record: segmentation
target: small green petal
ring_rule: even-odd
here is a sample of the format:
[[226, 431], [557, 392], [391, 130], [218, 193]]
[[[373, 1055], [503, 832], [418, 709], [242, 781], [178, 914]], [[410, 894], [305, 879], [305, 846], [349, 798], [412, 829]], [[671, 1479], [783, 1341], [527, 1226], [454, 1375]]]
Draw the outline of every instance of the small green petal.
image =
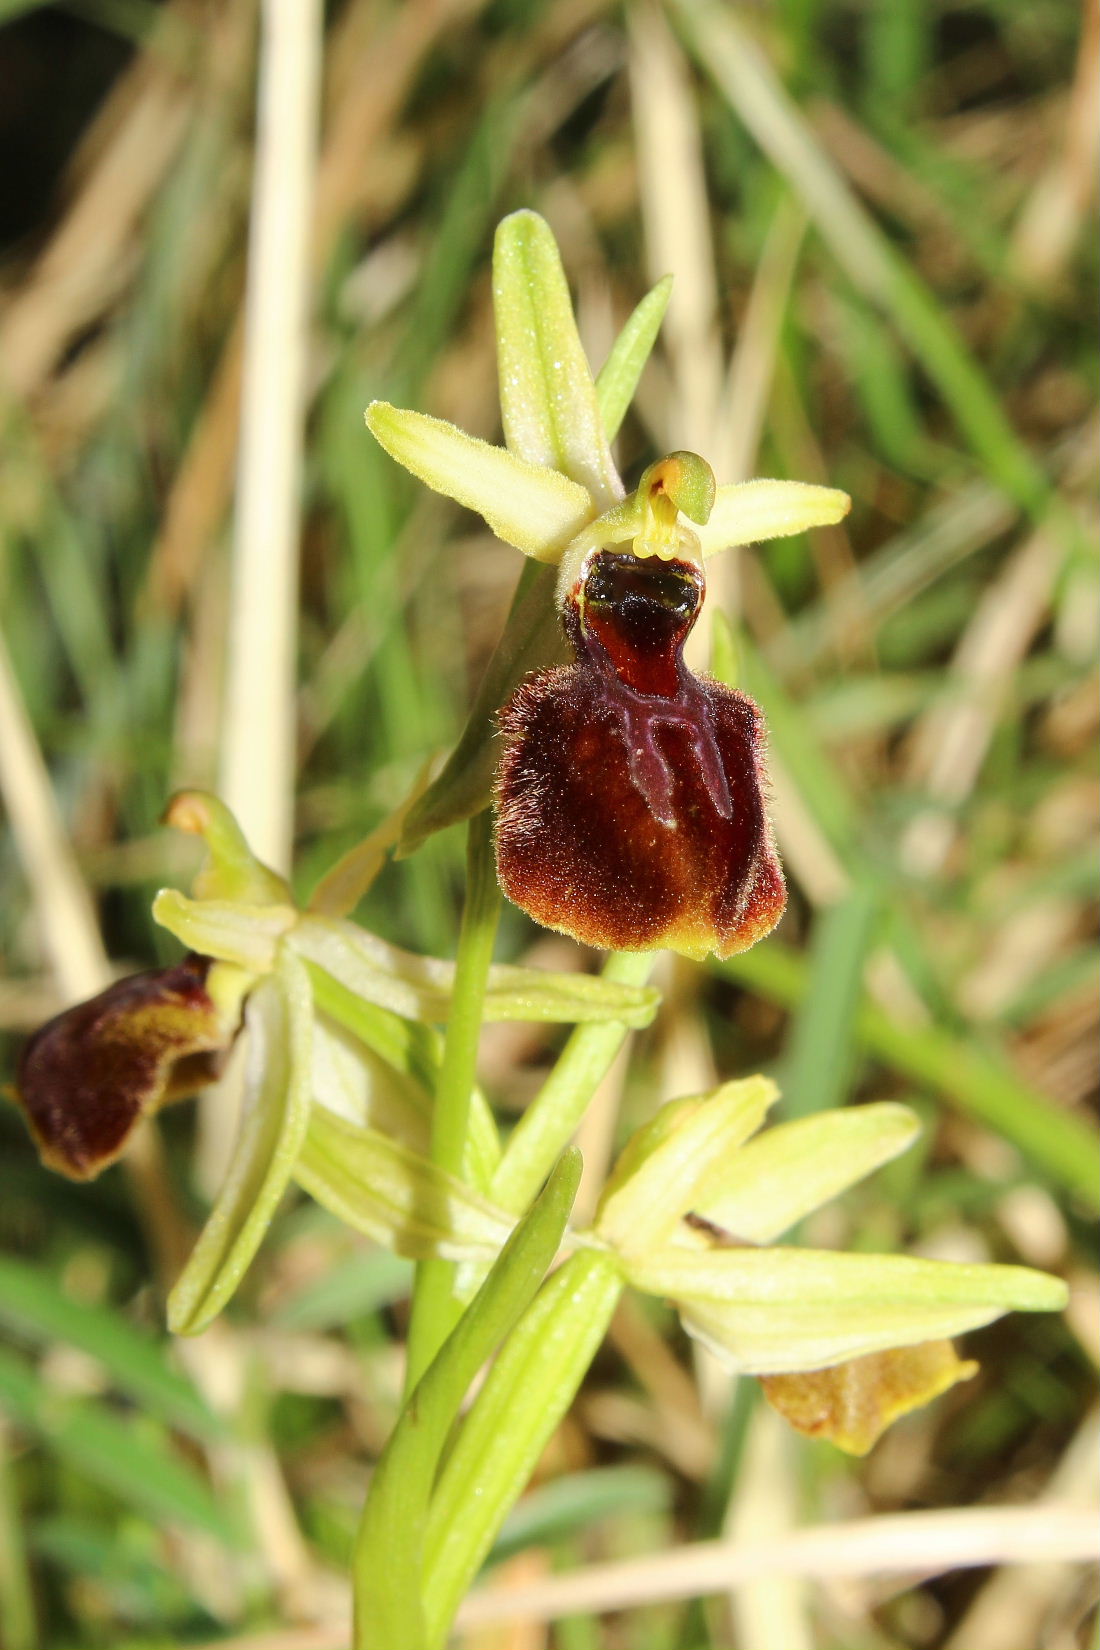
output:
[[246, 1015], [247, 1039], [244, 1107], [239, 1135], [226, 1179], [190, 1258], [168, 1300], [168, 1322], [173, 1333], [194, 1335], [206, 1327], [231, 1297], [260, 1244], [289, 1181], [305, 1135], [310, 1108], [312, 1000], [304, 966], [290, 954], [281, 955], [277, 973], [261, 982], [249, 999]]
[[175, 890], [165, 889], [156, 894], [152, 908], [154, 919], [179, 939], [190, 951], [236, 965], [250, 974], [268, 973], [273, 969], [280, 942], [298, 921], [298, 912], [291, 906], [270, 904], [252, 905], [226, 900], [192, 900]]
[[765, 1077], [730, 1081], [707, 1097], [673, 1102], [661, 1108], [652, 1122], [635, 1134], [609, 1182], [599, 1207], [594, 1228], [603, 1240], [624, 1253], [650, 1250], [667, 1241], [684, 1215], [705, 1201], [715, 1180], [743, 1142], [759, 1128], [778, 1091]]
[[670, 298], [673, 278], [669, 275], [662, 278], [639, 303], [625, 324], [596, 380], [596, 391], [603, 428], [608, 441], [615, 439], [654, 344]]
[[565, 475], [470, 436], [444, 421], [377, 401], [368, 408], [365, 417], [370, 430], [388, 454], [432, 488], [482, 515], [495, 535], [537, 560], [556, 564], [566, 545], [595, 513], [589, 491]]
[[695, 529], [704, 557], [726, 548], [800, 533], [810, 528], [836, 524], [847, 515], [851, 507], [850, 497], [841, 491], [811, 484], [788, 481], [758, 479], [740, 484], [718, 487], [709, 520]]
[[242, 902], [250, 904], [292, 904], [291, 890], [285, 879], [267, 867], [254, 856], [238, 823], [226, 804], [210, 792], [193, 790], [179, 792], [171, 799], [162, 818], [163, 824], [203, 838], [208, 854], [207, 862], [196, 878], [193, 890], [195, 898]]
[[502, 418], [508, 449], [531, 463], [561, 471], [583, 486], [602, 510], [622, 496], [622, 487], [612, 460], [589, 367], [577, 333], [568, 289], [554, 236], [543, 219], [531, 211], [519, 211], [502, 220], [496, 232], [493, 263], [493, 289]]
[[904, 1106], [887, 1102], [829, 1112], [773, 1127], [750, 1142], [726, 1163], [720, 1181], [714, 1182], [707, 1197], [695, 1206], [697, 1212], [741, 1241], [768, 1244], [805, 1216], [907, 1149], [921, 1131], [918, 1119]]

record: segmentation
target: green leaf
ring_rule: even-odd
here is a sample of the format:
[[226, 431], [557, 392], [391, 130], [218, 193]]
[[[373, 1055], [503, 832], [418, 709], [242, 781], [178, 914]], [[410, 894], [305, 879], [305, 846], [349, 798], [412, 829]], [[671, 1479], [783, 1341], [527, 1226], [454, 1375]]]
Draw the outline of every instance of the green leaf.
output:
[[612, 441], [617, 434], [657, 337], [671, 294], [673, 277], [669, 275], [662, 278], [638, 304], [622, 329], [596, 379], [596, 391], [602, 425], [608, 441]]
[[761, 479], [718, 487], [708, 520], [694, 528], [705, 557], [723, 549], [800, 533], [810, 528], [835, 524], [847, 515], [851, 507], [851, 497], [838, 490], [807, 483]]
[[921, 1131], [918, 1119], [904, 1106], [884, 1101], [835, 1111], [775, 1126], [744, 1145], [726, 1164], [720, 1178], [696, 1207], [696, 1212], [744, 1242], [762, 1245], [773, 1241], [796, 1222], [907, 1149]]
[[62, 1291], [45, 1269], [11, 1258], [0, 1258], [0, 1322], [10, 1331], [43, 1343], [59, 1341], [78, 1348], [98, 1361], [120, 1389], [138, 1402], [146, 1411], [204, 1441], [226, 1436], [225, 1424], [211, 1411], [188, 1379], [169, 1366], [165, 1348], [135, 1328], [116, 1311], [75, 1301]]
[[9, 1352], [0, 1349], [0, 1406], [17, 1424], [36, 1435], [62, 1461], [156, 1523], [180, 1523], [206, 1532], [227, 1545], [241, 1547], [240, 1532], [208, 1485], [175, 1452], [161, 1433], [139, 1416], [122, 1419], [92, 1401], [68, 1398], [49, 1388], [31, 1368]]
[[362, 1584], [357, 1587], [356, 1645], [362, 1647], [400, 1645], [406, 1650], [418, 1650], [425, 1641], [425, 1580], [422, 1570], [422, 1545], [430, 1494], [446, 1440], [472, 1380], [531, 1303], [560, 1243], [580, 1178], [580, 1155], [574, 1151], [562, 1158], [539, 1198], [508, 1240], [478, 1292], [411, 1395], [374, 1476], [356, 1543], [355, 1572]]
[[514, 1226], [512, 1217], [426, 1158], [376, 1131], [357, 1127], [321, 1106], [315, 1107], [294, 1173], [297, 1180], [317, 1201], [355, 1229], [410, 1258], [484, 1261], [494, 1259]]
[[588, 491], [600, 512], [616, 502], [624, 493], [611, 458], [589, 366], [579, 340], [557, 245], [546, 221], [531, 211], [518, 211], [501, 221], [494, 241], [493, 290], [502, 419], [508, 449], [528, 462], [561, 471]]
[[291, 1177], [305, 1134], [310, 1112], [312, 1004], [308, 976], [301, 961], [284, 949], [279, 956], [276, 974], [266, 977], [251, 995], [247, 1010], [246, 1091], [240, 1131], [226, 1179], [189, 1261], [171, 1293], [168, 1304], [169, 1325], [175, 1333], [194, 1334], [205, 1328], [231, 1297], [258, 1248]]
[[586, 1250], [573, 1255], [544, 1285], [504, 1345], [457, 1435], [431, 1502], [424, 1543], [423, 1593], [429, 1650], [443, 1645], [458, 1604], [489, 1550], [507, 1512], [521, 1492], [550, 1437], [569, 1406], [606, 1331], [623, 1286], [617, 1263], [608, 1254]]
[[427, 485], [481, 515], [497, 537], [536, 560], [557, 564], [566, 545], [595, 513], [589, 491], [566, 476], [538, 462], [529, 462], [507, 450], [470, 436], [444, 421], [377, 401], [366, 410], [366, 424], [386, 451]]
[[836, 904], [819, 914], [814, 921], [810, 958], [810, 988], [796, 1015], [789, 1036], [782, 1074], [786, 1116], [796, 1116], [830, 1109], [847, 1101], [856, 1062], [856, 1020], [862, 996], [864, 965], [877, 928], [878, 900], [874, 886], [860, 881]]
[[461, 737], [439, 775], [408, 813], [396, 857], [409, 856], [430, 834], [473, 816], [489, 805], [499, 752], [495, 721], [497, 713], [528, 674], [567, 661], [569, 655], [557, 616], [554, 593], [556, 576], [551, 568], [529, 563], [523, 568], [503, 634], [491, 657]]
[[[324, 970], [359, 996], [408, 1018], [443, 1024], [451, 1015], [456, 967], [452, 962], [415, 954], [390, 945], [355, 925], [340, 919], [305, 917], [287, 943], [308, 962]], [[616, 1020], [637, 1028], [651, 1023], [660, 999], [656, 991], [581, 974], [563, 974], [509, 966], [490, 967], [483, 1014], [484, 1021], [582, 1022]]]
[[676, 1301], [686, 1328], [707, 1343], [727, 1366], [742, 1374], [779, 1373], [825, 1367], [889, 1348], [948, 1338], [990, 1322], [1011, 1310], [1057, 1311], [1064, 1307], [1068, 1294], [1061, 1280], [1025, 1268], [958, 1264], [903, 1256], [872, 1256], [793, 1249], [714, 1249], [702, 1254], [668, 1248], [656, 1254], [622, 1257], [627, 1278], [635, 1287]]

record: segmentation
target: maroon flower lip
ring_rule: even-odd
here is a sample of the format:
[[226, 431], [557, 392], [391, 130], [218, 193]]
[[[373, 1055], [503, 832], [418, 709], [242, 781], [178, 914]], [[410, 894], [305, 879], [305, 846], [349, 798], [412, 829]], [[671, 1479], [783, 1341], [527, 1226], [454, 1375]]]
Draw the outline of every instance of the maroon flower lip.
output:
[[785, 904], [785, 887], [773, 846], [764, 801], [764, 729], [759, 710], [745, 695], [689, 671], [682, 650], [702, 604], [706, 585], [701, 568], [685, 561], [658, 561], [606, 549], [590, 556], [578, 589], [564, 605], [563, 624], [577, 662], [529, 677], [499, 714], [503, 751], [496, 786], [498, 876], [506, 894], [538, 921], [598, 947], [633, 950], [667, 946], [692, 956], [743, 951], [776, 926]]
[[76, 1179], [92, 1178], [119, 1156], [138, 1121], [167, 1100], [190, 1093], [217, 1077], [220, 1054], [229, 1042], [224, 1017], [205, 988], [211, 960], [191, 954], [174, 966], [123, 978], [92, 999], [68, 1009], [41, 1027], [23, 1047], [16, 1089], [44, 1163]]

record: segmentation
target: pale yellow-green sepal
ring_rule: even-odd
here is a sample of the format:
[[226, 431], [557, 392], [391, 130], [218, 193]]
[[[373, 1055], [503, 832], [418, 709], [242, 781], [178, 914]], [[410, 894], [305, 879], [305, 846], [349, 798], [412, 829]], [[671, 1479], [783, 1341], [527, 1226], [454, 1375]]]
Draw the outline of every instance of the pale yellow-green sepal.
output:
[[807, 483], [762, 479], [718, 487], [709, 519], [694, 529], [705, 557], [723, 549], [799, 533], [811, 528], [836, 524], [847, 515], [851, 507], [850, 496], [838, 490]]
[[1010, 1310], [1060, 1310], [1068, 1295], [1061, 1280], [1025, 1268], [958, 1264], [901, 1256], [872, 1256], [804, 1250], [716, 1248], [704, 1255], [677, 1249], [621, 1256], [629, 1281], [642, 1290], [674, 1300], [687, 1330], [706, 1342], [726, 1365], [741, 1374], [768, 1374], [821, 1368], [892, 1347], [945, 1339], [988, 1323]]
[[292, 906], [271, 904], [251, 905], [236, 901], [214, 900], [191, 900], [174, 889], [163, 889], [154, 898], [152, 910], [154, 919], [194, 952], [236, 965], [250, 974], [269, 973], [274, 966], [280, 942], [298, 921], [298, 912]]
[[496, 232], [493, 261], [493, 291], [501, 407], [506, 443], [512, 452], [535, 464], [561, 470], [590, 493], [600, 511], [622, 496], [622, 486], [612, 460], [590, 367], [580, 342], [558, 248], [547, 223], [534, 212], [524, 210], [503, 219]]
[[202, 1233], [168, 1300], [168, 1321], [173, 1333], [194, 1334], [206, 1327], [231, 1297], [261, 1242], [290, 1179], [306, 1130], [310, 1108], [312, 1003], [306, 970], [296, 958], [285, 952], [280, 956], [277, 973], [262, 981], [250, 996], [246, 1013], [245, 1094], [240, 1131], [226, 1178]]
[[557, 563], [564, 548], [595, 512], [588, 490], [566, 475], [470, 436], [445, 421], [376, 401], [366, 411], [367, 426], [386, 451], [427, 485], [482, 515], [496, 536], [538, 561]]
[[455, 1177], [443, 1171], [420, 1154], [374, 1130], [353, 1125], [321, 1105], [314, 1107], [304, 1145], [295, 1167], [295, 1178], [317, 1201], [354, 1229], [412, 1259], [439, 1258], [455, 1261], [492, 1262], [509, 1235], [515, 1220]]
[[907, 1149], [921, 1131], [917, 1117], [903, 1105], [884, 1102], [829, 1112], [772, 1127], [726, 1160], [694, 1211], [740, 1240], [761, 1245], [772, 1242], [795, 1223]]

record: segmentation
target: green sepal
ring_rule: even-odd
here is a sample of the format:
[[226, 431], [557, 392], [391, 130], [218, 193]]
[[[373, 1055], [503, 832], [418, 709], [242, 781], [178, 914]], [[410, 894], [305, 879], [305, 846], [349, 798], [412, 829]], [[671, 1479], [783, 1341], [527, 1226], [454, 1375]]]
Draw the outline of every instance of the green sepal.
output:
[[558, 248], [549, 226], [534, 212], [523, 210], [506, 217], [498, 227], [494, 243], [493, 288], [501, 410], [508, 450], [529, 462], [562, 472], [588, 491], [598, 509], [604, 509], [623, 493], [610, 453], [590, 369], [579, 338]]
[[473, 437], [444, 421], [376, 400], [365, 412], [367, 427], [391, 457], [434, 490], [481, 514], [496, 537], [536, 560], [556, 564], [564, 548], [593, 514], [592, 500], [586, 489], [558, 471]]
[[481, 1262], [494, 1259], [513, 1228], [514, 1218], [422, 1155], [372, 1129], [358, 1127], [320, 1105], [315, 1107], [294, 1171], [296, 1179], [312, 1197], [349, 1226], [407, 1258]]
[[[387, 943], [346, 920], [304, 917], [287, 943], [308, 962], [326, 971], [359, 996], [405, 1017], [439, 1025], [451, 1015], [455, 975], [453, 962], [414, 954]], [[617, 984], [596, 976], [557, 973], [496, 964], [490, 969], [482, 1019], [488, 1022], [519, 1020], [561, 1023], [616, 1020], [636, 1029], [650, 1023], [659, 1003], [656, 990]]]
[[920, 1122], [908, 1108], [895, 1103], [885, 1102], [850, 1107], [778, 1125], [752, 1139], [724, 1164], [705, 1195], [694, 1210], [741, 1241], [769, 1244], [804, 1217], [906, 1150], [920, 1133]]
[[196, 1334], [208, 1325], [230, 1298], [261, 1242], [290, 1178], [305, 1135], [310, 1110], [312, 1003], [305, 967], [291, 954], [282, 953], [275, 973], [262, 980], [250, 996], [246, 1011], [245, 1094], [239, 1134], [227, 1174], [203, 1231], [168, 1300], [168, 1323], [174, 1334]]
[[702, 1254], [674, 1247], [643, 1255], [633, 1252], [622, 1257], [628, 1281], [644, 1291], [674, 1300], [686, 1329], [708, 1345], [726, 1366], [739, 1373], [768, 1374], [822, 1368], [893, 1347], [945, 1339], [991, 1322], [1010, 1310], [1055, 1311], [1065, 1306], [1068, 1291], [1059, 1279], [1026, 1268], [952, 1263], [905, 1256], [873, 1256], [794, 1249], [747, 1249], [716, 1247]]
[[155, 897], [152, 908], [153, 918], [193, 952], [235, 965], [249, 975], [268, 974], [274, 969], [282, 940], [297, 923], [299, 914], [291, 904], [255, 904], [206, 898], [193, 900], [174, 889], [163, 889]]
[[375, 1471], [356, 1542], [354, 1567], [363, 1584], [356, 1588], [356, 1646], [402, 1646], [406, 1650], [422, 1650], [425, 1640], [422, 1541], [432, 1487], [447, 1438], [471, 1382], [531, 1303], [559, 1247], [579, 1181], [581, 1156], [574, 1149], [561, 1158], [543, 1191], [500, 1252], [481, 1287], [412, 1394]]

